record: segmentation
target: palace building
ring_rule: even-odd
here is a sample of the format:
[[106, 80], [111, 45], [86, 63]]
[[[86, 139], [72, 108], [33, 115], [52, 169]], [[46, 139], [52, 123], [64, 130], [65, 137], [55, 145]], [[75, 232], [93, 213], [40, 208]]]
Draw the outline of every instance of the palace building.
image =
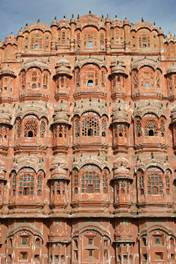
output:
[[143, 21], [132, 23], [126, 19], [99, 17], [90, 12], [87, 15], [52, 21], [50, 26], [39, 22], [22, 27], [17, 35], [9, 35], [0, 44], [0, 264], [162, 264], [176, 264], [176, 37], [172, 34], [166, 35], [155, 24]]

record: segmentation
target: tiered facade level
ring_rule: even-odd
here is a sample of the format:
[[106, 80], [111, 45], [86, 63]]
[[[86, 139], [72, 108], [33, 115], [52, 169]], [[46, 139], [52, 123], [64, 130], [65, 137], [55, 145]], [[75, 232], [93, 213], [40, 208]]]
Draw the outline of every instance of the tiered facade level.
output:
[[142, 20], [138, 23], [130, 23], [127, 19], [123, 20], [98, 17], [90, 13], [87, 15], [71, 19], [53, 20], [50, 26], [39, 23], [28, 25], [21, 29], [17, 36], [10, 35], [0, 45], [0, 263], [5, 264], [17, 263], [46, 264], [161, 264], [176, 263], [176, 104], [176, 40], [173, 35], [165, 36], [159, 27]]

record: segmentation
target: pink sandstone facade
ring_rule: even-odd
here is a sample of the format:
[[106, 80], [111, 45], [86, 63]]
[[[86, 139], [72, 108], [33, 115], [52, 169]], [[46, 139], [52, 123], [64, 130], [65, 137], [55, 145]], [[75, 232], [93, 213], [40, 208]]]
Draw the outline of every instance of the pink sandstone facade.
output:
[[126, 19], [122, 20], [94, 16], [91, 12], [87, 15], [69, 19], [53, 20], [50, 26], [39, 23], [24, 26], [16, 36], [10, 34], [0, 45], [0, 264], [59, 264], [172, 264], [176, 263], [176, 89], [176, 38], [172, 35], [165, 36], [162, 31], [153, 24], [142, 20], [137, 23], [131, 23]]

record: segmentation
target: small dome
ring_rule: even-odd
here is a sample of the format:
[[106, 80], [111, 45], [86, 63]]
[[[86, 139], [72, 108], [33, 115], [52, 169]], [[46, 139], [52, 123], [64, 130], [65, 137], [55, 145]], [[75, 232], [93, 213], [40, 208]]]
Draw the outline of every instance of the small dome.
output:
[[167, 71], [166, 75], [174, 73], [176, 73], [176, 64], [174, 64], [170, 66]]
[[49, 179], [49, 181], [56, 180], [60, 180], [69, 181], [69, 179], [67, 175], [67, 171], [66, 169], [59, 166], [56, 167], [55, 165], [55, 167], [51, 169], [51, 179]]
[[65, 111], [57, 111], [53, 116], [53, 121], [52, 125], [57, 124], [69, 124], [69, 116], [67, 112]]
[[124, 67], [120, 65], [115, 65], [117, 66], [112, 66], [112, 70], [110, 71], [112, 71], [111, 75], [118, 74], [119, 74], [127, 76], [129, 75], [127, 74], [125, 68]]
[[121, 110], [119, 109], [113, 112], [112, 120], [112, 123], [129, 123], [128, 118], [128, 114], [125, 110]]
[[124, 166], [120, 166], [120, 167], [115, 169], [114, 172], [115, 176], [128, 176], [129, 174], [129, 169], [125, 168]]
[[129, 168], [127, 168], [122, 162], [119, 166], [119, 164], [114, 164], [114, 176], [112, 180], [112, 181], [116, 180], [125, 179], [132, 181], [133, 180], [130, 174]]
[[9, 76], [16, 77], [15, 73], [11, 70], [9, 69], [1, 69], [0, 72], [0, 76]]
[[58, 63], [56, 65], [56, 75], [54, 76], [61, 75], [66, 75], [70, 77], [72, 76], [71, 73], [71, 69], [69, 61], [65, 58], [64, 57], [60, 59], [59, 59]]

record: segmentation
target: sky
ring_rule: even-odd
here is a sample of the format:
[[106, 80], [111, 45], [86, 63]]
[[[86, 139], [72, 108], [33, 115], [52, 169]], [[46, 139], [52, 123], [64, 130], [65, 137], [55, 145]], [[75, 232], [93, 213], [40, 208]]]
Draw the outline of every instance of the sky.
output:
[[0, 40], [3, 40], [10, 33], [16, 34], [19, 29], [27, 23], [29, 24], [36, 22], [39, 18], [41, 22], [50, 24], [51, 21], [56, 15], [57, 19], [61, 19], [64, 15], [69, 19], [73, 13], [76, 18], [78, 14], [82, 15], [86, 14], [91, 10], [93, 14], [102, 15], [108, 15], [113, 18], [116, 14], [120, 20], [126, 17], [132, 22], [139, 21], [143, 17], [145, 21], [155, 22], [157, 26], [161, 26], [165, 34], [169, 32], [176, 34], [176, 0], [0, 0]]

